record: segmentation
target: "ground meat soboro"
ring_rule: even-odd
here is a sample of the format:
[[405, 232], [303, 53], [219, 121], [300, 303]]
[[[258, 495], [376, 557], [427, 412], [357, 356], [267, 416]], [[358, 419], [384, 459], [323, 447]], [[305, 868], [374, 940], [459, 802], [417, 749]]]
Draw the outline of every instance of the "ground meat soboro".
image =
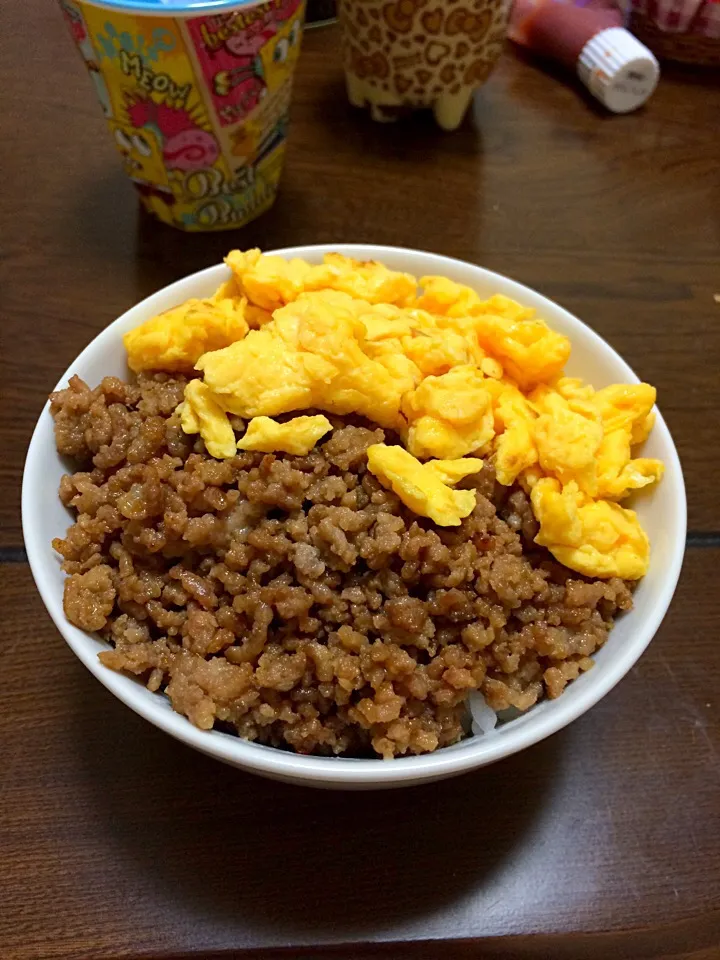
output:
[[175, 408], [183, 396], [184, 379], [155, 374], [129, 384], [108, 377], [93, 391], [77, 378], [51, 398], [58, 450], [77, 462], [80, 471], [61, 480], [60, 499], [78, 515], [65, 538], [53, 541], [66, 570], [65, 613], [80, 628], [99, 631], [111, 647], [99, 656], [106, 666], [141, 677], [152, 691], [164, 690], [175, 709], [201, 728], [235, 730], [242, 737], [304, 753], [394, 756], [432, 751], [467, 734], [466, 696], [479, 689], [493, 708], [526, 710], [544, 696], [555, 697], [591, 663], [590, 656], [604, 643], [616, 612], [631, 607], [631, 594], [623, 581], [587, 581], [560, 565], [533, 543], [536, 525], [525, 493], [496, 485], [491, 464], [462, 484], [477, 491], [477, 507], [459, 528], [441, 528], [409, 511], [366, 470], [367, 445], [396, 438], [356, 418], [333, 418], [334, 433], [306, 457], [244, 453], [224, 462], [209, 458], [201, 441], [183, 434]]

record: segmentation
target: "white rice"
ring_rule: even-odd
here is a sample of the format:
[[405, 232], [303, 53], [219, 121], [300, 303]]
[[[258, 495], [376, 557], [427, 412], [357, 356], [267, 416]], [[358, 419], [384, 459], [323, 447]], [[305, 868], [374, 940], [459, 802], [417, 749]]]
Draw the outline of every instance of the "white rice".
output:
[[474, 735], [479, 736], [489, 733], [494, 729], [498, 721], [496, 713], [487, 704], [482, 694], [477, 691], [473, 691], [469, 694], [468, 703], [471, 715], [471, 728]]

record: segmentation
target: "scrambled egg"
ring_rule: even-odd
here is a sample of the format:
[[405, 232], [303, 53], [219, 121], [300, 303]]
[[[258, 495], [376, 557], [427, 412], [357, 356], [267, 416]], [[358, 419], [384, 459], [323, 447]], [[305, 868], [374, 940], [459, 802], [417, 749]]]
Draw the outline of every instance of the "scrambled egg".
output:
[[171, 372], [191, 372], [195, 364], [204, 353], [219, 349], [245, 337], [249, 329], [245, 317], [246, 300], [217, 294], [212, 298], [202, 300], [192, 299], [153, 318], [125, 334], [123, 340], [130, 368], [136, 372], [144, 370], [163, 370]]
[[236, 448], [235, 435], [226, 413], [214, 397], [208, 386], [199, 379], [192, 379], [185, 388], [185, 397], [180, 409], [182, 430], [188, 434], [200, 433], [211, 456], [221, 459], [234, 456]]
[[[501, 485], [520, 483], [529, 494], [540, 529], [537, 540], [569, 567], [588, 576], [638, 578], [648, 569], [649, 546], [635, 513], [617, 505], [634, 491], [661, 479], [663, 464], [631, 453], [649, 434], [654, 421], [655, 389], [648, 384], [614, 385], [600, 390], [563, 374], [570, 352], [570, 340], [551, 329], [531, 310], [499, 294], [484, 300], [476, 291], [443, 277], [416, 278], [373, 262], [363, 263], [333, 253], [316, 265], [253, 251], [232, 251], [225, 260], [233, 273], [212, 298], [180, 305], [125, 336], [132, 369], [197, 370], [203, 377], [189, 382], [180, 412], [183, 430], [201, 435], [211, 456], [231, 457], [238, 448], [307, 453], [331, 427], [325, 416], [298, 417], [282, 425], [269, 418], [311, 408], [338, 414], [357, 413], [396, 433], [405, 447], [379, 445], [369, 448], [369, 468], [414, 511], [442, 525], [456, 525], [473, 510], [475, 492], [452, 489], [460, 478], [481, 468], [480, 456], [492, 462]], [[245, 435], [237, 442], [228, 414], [252, 420]]]
[[539, 462], [545, 474], [555, 476], [562, 484], [575, 480], [589, 493], [594, 493], [597, 487], [596, 476], [596, 457], [603, 439], [603, 427], [598, 415], [592, 409], [586, 414], [572, 409], [566, 400], [557, 392], [545, 386], [535, 390], [530, 396], [531, 405], [538, 415], [534, 423], [534, 436]]
[[458, 321], [456, 327], [476, 337], [478, 345], [499, 362], [519, 386], [524, 387], [547, 381], [561, 372], [570, 355], [571, 345], [567, 338], [553, 331], [529, 309], [502, 295], [495, 295], [484, 302], [475, 291], [444, 278], [431, 276], [422, 278], [423, 294], [416, 303], [418, 307], [445, 317], [447, 322]]
[[471, 365], [461, 365], [440, 376], [428, 376], [405, 398], [402, 409], [408, 421], [407, 446], [412, 454], [419, 457], [458, 458], [475, 451], [482, 452], [494, 435], [494, 418], [491, 393], [485, 387], [485, 377], [479, 369]]
[[493, 388], [496, 395], [494, 407], [496, 438], [494, 447], [496, 475], [499, 483], [509, 486], [513, 484], [519, 476], [525, 473], [538, 462], [538, 454], [534, 434], [534, 414], [527, 400], [517, 388], [508, 384], [502, 384]]
[[423, 464], [401, 446], [389, 446], [381, 443], [368, 446], [367, 454], [369, 471], [376, 475], [384, 486], [393, 490], [405, 505], [418, 514], [428, 517], [441, 526], [456, 526], [473, 511], [476, 503], [475, 493], [470, 490], [455, 490], [451, 488], [464, 477], [480, 471], [483, 465], [482, 460], [469, 458], [451, 461], [430, 461]]
[[205, 354], [195, 366], [204, 373], [204, 380], [225, 410], [247, 418], [262, 415], [270, 416], [315, 407], [338, 414], [358, 413], [387, 428], [399, 429], [403, 423], [399, 410], [402, 395], [414, 386], [414, 380], [406, 364], [373, 359], [364, 352], [364, 327], [349, 308], [335, 297], [328, 298], [324, 292], [301, 294], [294, 302], [276, 310], [271, 321], [259, 330], [251, 331], [245, 338], [223, 349]]
[[323, 415], [297, 417], [283, 423], [279, 423], [265, 416], [256, 417], [251, 420], [244, 435], [237, 443], [237, 448], [243, 450], [269, 452], [281, 451], [294, 455], [302, 456], [308, 454], [314, 447], [320, 438], [333, 429], [330, 421]]
[[333, 290], [373, 303], [406, 305], [413, 301], [416, 291], [416, 280], [412, 276], [390, 270], [382, 264], [371, 262], [364, 263], [336, 254], [326, 254], [322, 265], [311, 265], [299, 259], [287, 261], [280, 256], [264, 255], [255, 248], [247, 252], [233, 251], [224, 260], [232, 271], [241, 291], [252, 305], [271, 313], [277, 308], [294, 300], [303, 292]]
[[570, 568], [588, 576], [599, 577], [620, 577], [624, 579], [638, 579], [646, 573], [649, 560], [649, 542], [634, 512], [607, 500], [595, 501], [583, 494], [574, 481], [562, 487], [556, 479], [543, 478], [536, 483], [531, 492], [533, 511], [540, 524], [540, 532], [536, 539], [539, 544], [548, 548], [555, 558]]

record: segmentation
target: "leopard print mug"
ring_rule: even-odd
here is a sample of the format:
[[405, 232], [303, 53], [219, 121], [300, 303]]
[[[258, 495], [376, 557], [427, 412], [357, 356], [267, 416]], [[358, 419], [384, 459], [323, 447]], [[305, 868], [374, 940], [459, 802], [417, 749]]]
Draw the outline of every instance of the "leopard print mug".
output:
[[459, 126], [475, 91], [487, 78], [502, 52], [511, 0], [340, 0], [339, 11], [342, 30], [343, 56], [349, 101], [357, 107], [369, 106], [374, 120], [390, 121], [409, 108], [432, 108], [438, 124], [444, 129], [453, 130]]

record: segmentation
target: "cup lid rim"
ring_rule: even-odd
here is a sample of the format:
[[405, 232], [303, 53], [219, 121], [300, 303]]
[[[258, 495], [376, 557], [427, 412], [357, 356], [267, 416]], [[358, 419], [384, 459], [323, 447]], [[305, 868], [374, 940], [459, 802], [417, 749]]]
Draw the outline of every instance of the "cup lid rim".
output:
[[176, 17], [185, 17], [200, 16], [204, 14], [226, 13], [260, 5], [268, 0], [181, 0], [181, 2], [164, 3], [160, 0], [81, 0], [89, 5], [121, 13], [132, 13], [140, 15]]

